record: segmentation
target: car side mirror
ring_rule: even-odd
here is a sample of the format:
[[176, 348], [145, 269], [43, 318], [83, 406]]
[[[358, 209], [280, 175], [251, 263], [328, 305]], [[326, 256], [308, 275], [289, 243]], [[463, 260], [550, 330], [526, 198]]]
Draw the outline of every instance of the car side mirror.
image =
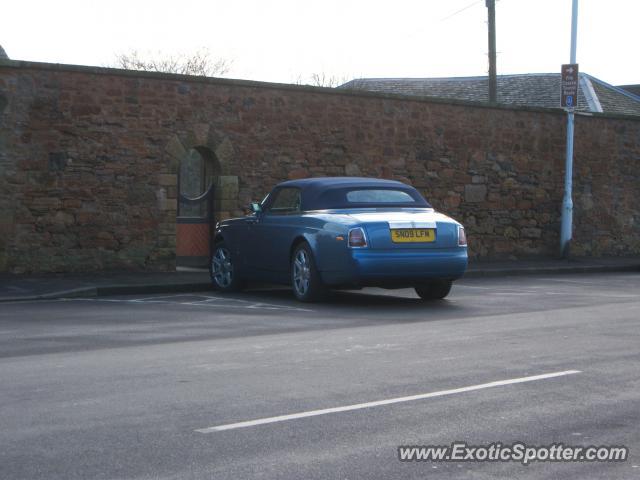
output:
[[251, 212], [252, 213], [257, 214], [262, 212], [262, 208], [260, 203], [256, 202], [252, 202], [249, 207], [249, 209]]

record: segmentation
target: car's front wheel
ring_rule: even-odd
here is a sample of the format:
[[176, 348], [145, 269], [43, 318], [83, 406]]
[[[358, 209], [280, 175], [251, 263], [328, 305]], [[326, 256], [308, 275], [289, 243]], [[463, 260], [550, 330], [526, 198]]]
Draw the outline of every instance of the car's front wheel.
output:
[[323, 284], [317, 269], [315, 263], [310, 247], [306, 243], [302, 243], [295, 248], [291, 260], [291, 276], [293, 292], [297, 299], [303, 302], [311, 302], [320, 300], [326, 293], [326, 288]]
[[210, 271], [212, 283], [215, 288], [222, 291], [229, 292], [241, 290], [243, 286], [243, 282], [235, 265], [232, 253], [224, 241], [215, 245], [210, 265]]
[[415, 287], [416, 293], [424, 300], [436, 300], [445, 298], [450, 292], [452, 285], [452, 281], [448, 280], [435, 280], [430, 282], [416, 286]]

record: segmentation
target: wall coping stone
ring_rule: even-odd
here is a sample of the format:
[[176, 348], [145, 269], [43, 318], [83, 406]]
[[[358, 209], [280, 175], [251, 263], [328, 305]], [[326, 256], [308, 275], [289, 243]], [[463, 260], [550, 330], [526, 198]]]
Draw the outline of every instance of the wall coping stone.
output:
[[[225, 85], [254, 88], [335, 95], [340, 95], [379, 99], [391, 99], [423, 103], [443, 104], [468, 107], [515, 111], [534, 112], [559, 115], [565, 115], [564, 111], [560, 109], [539, 107], [498, 104], [424, 96], [416, 96], [348, 89], [342, 89], [260, 81], [198, 76], [158, 72], [142, 71], [105, 67], [12, 60], [0, 59], [0, 70], [8, 69], [41, 70], [68, 72], [75, 72], [87, 74], [119, 76], [209, 84], [214, 85]], [[640, 116], [591, 112], [575, 112], [577, 116], [630, 120], [640, 122]]]

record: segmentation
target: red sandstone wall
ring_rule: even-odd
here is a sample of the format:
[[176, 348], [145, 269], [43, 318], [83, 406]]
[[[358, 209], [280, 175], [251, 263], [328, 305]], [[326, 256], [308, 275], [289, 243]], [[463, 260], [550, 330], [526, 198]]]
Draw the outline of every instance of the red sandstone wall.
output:
[[[0, 271], [86, 271], [106, 269], [172, 269], [175, 255], [176, 161], [188, 146], [205, 145], [217, 154], [223, 175], [238, 177], [239, 191], [223, 202], [222, 215], [236, 214], [252, 199], [261, 198], [272, 185], [284, 179], [313, 175], [355, 175], [393, 177], [412, 183], [439, 209], [467, 225], [471, 254], [482, 257], [549, 255], [557, 253], [565, 142], [565, 118], [561, 113], [452, 104], [265, 84], [194, 79], [163, 75], [141, 75], [87, 68], [8, 63], [0, 66]], [[640, 120], [580, 117], [576, 121], [574, 252], [579, 255], [640, 254]]]

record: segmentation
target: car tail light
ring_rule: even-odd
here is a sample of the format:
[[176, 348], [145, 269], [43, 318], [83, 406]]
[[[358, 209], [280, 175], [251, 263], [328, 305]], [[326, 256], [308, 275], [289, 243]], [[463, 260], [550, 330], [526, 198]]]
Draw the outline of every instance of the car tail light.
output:
[[467, 246], [467, 240], [465, 230], [462, 226], [458, 226], [458, 245], [461, 246]]
[[363, 229], [359, 227], [349, 230], [348, 239], [348, 243], [349, 247], [356, 248], [362, 248], [367, 247], [367, 242], [365, 233]]

